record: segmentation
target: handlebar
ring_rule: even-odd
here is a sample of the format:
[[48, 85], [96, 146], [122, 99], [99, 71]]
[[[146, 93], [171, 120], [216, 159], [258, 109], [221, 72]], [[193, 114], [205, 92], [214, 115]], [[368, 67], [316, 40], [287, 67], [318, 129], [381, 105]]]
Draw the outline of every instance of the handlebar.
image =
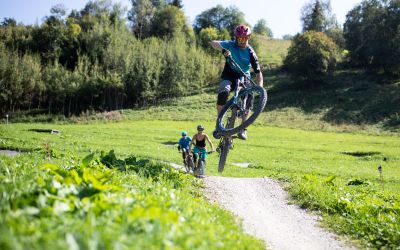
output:
[[[215, 150], [213, 151], [208, 151], [205, 153], [210, 154], [211, 154], [215, 152]], [[204, 153], [200, 152], [198, 154], [200, 155]], [[193, 152], [189, 152], [189, 154], [193, 154]]]

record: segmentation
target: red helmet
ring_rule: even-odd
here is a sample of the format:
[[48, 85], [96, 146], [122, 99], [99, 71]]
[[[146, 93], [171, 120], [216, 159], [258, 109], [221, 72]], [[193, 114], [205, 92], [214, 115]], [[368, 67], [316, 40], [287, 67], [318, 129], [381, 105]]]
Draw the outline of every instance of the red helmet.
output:
[[243, 24], [238, 25], [234, 30], [234, 33], [235, 37], [247, 37], [251, 35], [251, 31], [250, 27], [247, 26]]

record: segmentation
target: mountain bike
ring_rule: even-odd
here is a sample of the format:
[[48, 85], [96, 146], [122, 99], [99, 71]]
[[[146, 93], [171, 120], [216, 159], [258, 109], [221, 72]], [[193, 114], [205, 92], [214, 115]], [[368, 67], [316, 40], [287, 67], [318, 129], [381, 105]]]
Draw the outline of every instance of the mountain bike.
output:
[[[203, 159], [202, 155], [205, 153], [199, 152], [198, 155], [197, 165], [195, 169], [194, 168], [193, 173], [196, 177], [200, 178], [204, 178], [204, 170], [206, 166], [206, 162], [205, 158]], [[213, 151], [208, 151], [207, 154], [209, 154], [213, 153]]]
[[[232, 98], [224, 105], [217, 118], [216, 123], [216, 129], [213, 133], [214, 138], [221, 139], [216, 151], [219, 153], [219, 158], [218, 171], [223, 172], [229, 150], [233, 148], [233, 139], [237, 137], [233, 135], [238, 133], [252, 124], [263, 110], [267, 101], [267, 93], [265, 89], [252, 81], [250, 77], [247, 76], [230, 55], [226, 61], [242, 76], [237, 83]], [[242, 123], [235, 125], [236, 118], [242, 118]]]
[[195, 166], [194, 160], [192, 155], [190, 154], [188, 149], [184, 148], [182, 149], [185, 155], [184, 160], [184, 165], [186, 172], [186, 173], [190, 173], [190, 171], [194, 172]]

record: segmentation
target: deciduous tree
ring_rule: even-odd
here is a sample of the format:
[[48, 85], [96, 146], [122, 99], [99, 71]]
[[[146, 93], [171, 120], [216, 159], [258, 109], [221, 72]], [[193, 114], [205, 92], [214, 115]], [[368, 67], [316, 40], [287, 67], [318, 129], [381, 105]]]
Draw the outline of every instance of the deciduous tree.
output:
[[219, 30], [226, 29], [233, 34], [233, 29], [239, 24], [245, 22], [244, 13], [240, 11], [237, 7], [232, 6], [225, 9], [222, 5], [217, 5], [217, 6], [207, 10], [198, 15], [195, 19], [193, 27], [197, 33], [200, 32], [201, 29], [211, 27], [217, 28]]
[[273, 34], [271, 30], [267, 25], [267, 23], [265, 19], [261, 19], [255, 24], [254, 29], [254, 33], [256, 33], [262, 35], [268, 36], [270, 38], [274, 37], [273, 36]]
[[323, 32], [328, 29], [338, 27], [337, 21], [335, 16], [331, 10], [330, 0], [313, 0], [306, 4], [302, 9], [301, 14], [301, 18], [303, 29], [303, 31], [307, 31], [312, 30], [316, 31]]

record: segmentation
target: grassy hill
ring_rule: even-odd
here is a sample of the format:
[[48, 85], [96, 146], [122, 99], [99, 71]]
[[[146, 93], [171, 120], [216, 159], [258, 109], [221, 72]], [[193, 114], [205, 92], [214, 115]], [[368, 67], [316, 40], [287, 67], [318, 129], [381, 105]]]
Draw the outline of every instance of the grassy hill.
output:
[[284, 59], [287, 53], [287, 51], [292, 41], [288, 40], [274, 39], [270, 39], [264, 36], [260, 36], [255, 33], [252, 37], [253, 42], [256, 48], [256, 52], [263, 67], [263, 68], [268, 69], [271, 67], [275, 68], [282, 65]]

